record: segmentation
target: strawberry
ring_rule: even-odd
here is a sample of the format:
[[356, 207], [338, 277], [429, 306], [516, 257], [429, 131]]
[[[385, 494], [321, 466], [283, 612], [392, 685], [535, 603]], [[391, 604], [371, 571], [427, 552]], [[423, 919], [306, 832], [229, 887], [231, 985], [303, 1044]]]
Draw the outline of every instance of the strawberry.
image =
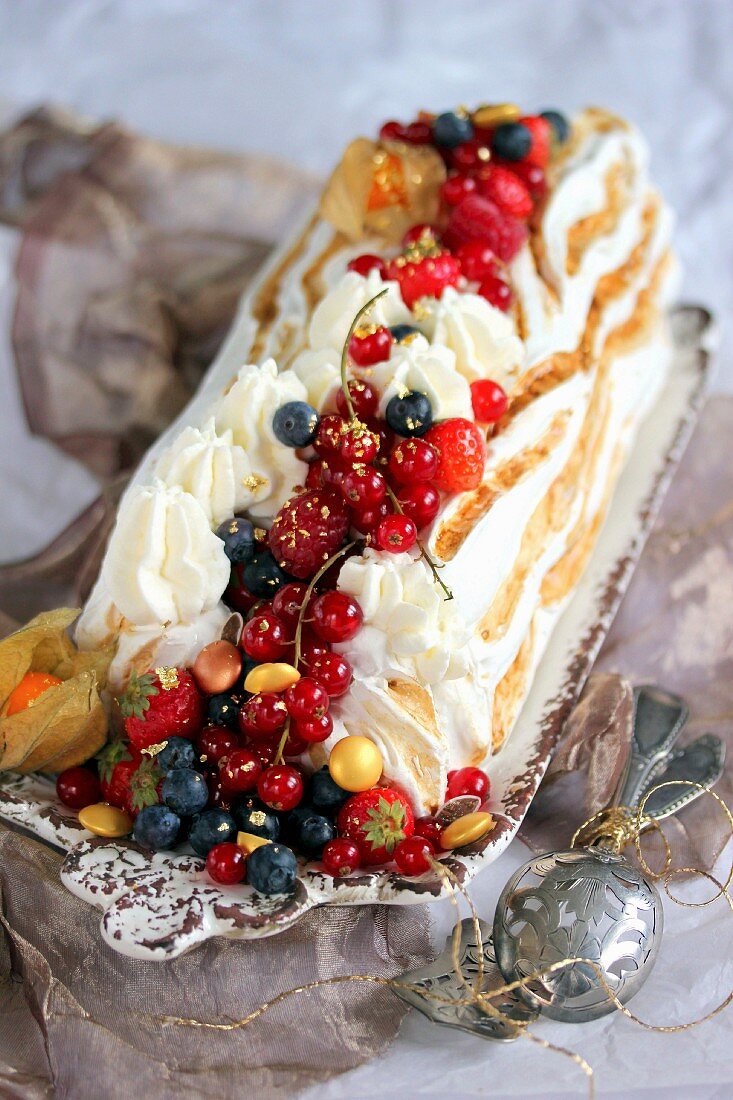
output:
[[493, 201], [479, 195], [474, 194], [467, 197], [452, 210], [445, 237], [450, 247], [454, 250], [472, 240], [480, 240], [485, 242], [499, 259], [508, 262], [514, 257], [527, 239], [527, 228], [520, 220], [503, 212]]
[[338, 831], [340, 835], [353, 841], [358, 845], [364, 865], [374, 865], [388, 862], [392, 859], [396, 845], [414, 832], [414, 813], [406, 797], [398, 790], [377, 787], [370, 790], [355, 794], [346, 801], [338, 814]]
[[190, 672], [183, 669], [159, 668], [140, 677], [133, 672], [126, 691], [120, 700], [120, 708], [129, 742], [135, 750], [140, 751], [175, 736], [194, 738], [200, 731], [204, 723], [205, 703]]
[[479, 194], [491, 200], [505, 213], [521, 220], [528, 218], [533, 208], [532, 198], [526, 185], [513, 171], [506, 167], [492, 165], [486, 175], [478, 183]]
[[160, 802], [159, 789], [163, 776], [154, 759], [130, 749], [129, 745], [121, 740], [116, 740], [109, 743], [97, 756], [102, 794], [105, 800], [114, 806], [123, 809], [134, 816], [146, 806]]
[[438, 467], [432, 481], [437, 488], [447, 492], [467, 491], [476, 488], [483, 478], [486, 458], [486, 450], [483, 435], [474, 422], [463, 418], [450, 418], [433, 425], [424, 438], [434, 449], [438, 457]]
[[551, 145], [553, 132], [551, 124], [547, 119], [540, 116], [526, 116], [519, 121], [530, 131], [532, 142], [529, 153], [523, 158], [525, 163], [533, 164], [543, 168], [547, 165], [551, 152]]

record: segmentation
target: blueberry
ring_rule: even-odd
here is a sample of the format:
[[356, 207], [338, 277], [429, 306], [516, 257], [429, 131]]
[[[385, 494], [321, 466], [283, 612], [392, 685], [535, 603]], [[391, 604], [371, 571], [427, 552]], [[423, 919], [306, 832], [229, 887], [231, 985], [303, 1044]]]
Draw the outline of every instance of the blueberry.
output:
[[320, 770], [314, 773], [310, 779], [307, 792], [307, 800], [316, 811], [327, 814], [335, 814], [350, 796], [349, 792], [338, 786], [332, 778], [326, 765]]
[[419, 329], [411, 325], [405, 324], [390, 326], [390, 332], [395, 343], [399, 344], [409, 342], [409, 338], [413, 337], [421, 334]]
[[213, 808], [203, 812], [194, 819], [190, 832], [189, 841], [195, 853], [205, 857], [213, 846], [218, 843], [236, 841], [237, 826], [232, 815], [218, 808]]
[[224, 521], [217, 529], [216, 534], [223, 542], [226, 555], [233, 564], [250, 561], [253, 557], [255, 552], [255, 542], [253, 525], [249, 520], [238, 517], [233, 517]]
[[526, 126], [518, 122], [500, 124], [494, 132], [492, 142], [493, 152], [500, 158], [511, 161], [520, 161], [529, 153], [532, 143], [532, 135]]
[[315, 439], [318, 429], [320, 419], [317, 411], [314, 407], [303, 401], [291, 401], [280, 407], [276, 412], [273, 419], [273, 430], [276, 437], [284, 445], [295, 448], [308, 446]]
[[210, 697], [207, 702], [207, 716], [209, 723], [233, 728], [237, 728], [239, 704], [236, 698], [230, 694], [222, 693]]
[[255, 556], [252, 561], [246, 564], [241, 572], [241, 580], [250, 593], [262, 599], [269, 599], [289, 580], [288, 575], [282, 570], [269, 550], [260, 550]]
[[408, 437], [420, 437], [428, 431], [432, 423], [432, 409], [429, 400], [425, 394], [415, 391], [411, 391], [403, 396], [394, 396], [388, 403], [386, 410], [386, 420], [389, 427], [398, 435]]
[[239, 796], [232, 805], [232, 813], [236, 822], [238, 829], [264, 838], [273, 841], [278, 839], [280, 832], [280, 820], [277, 814], [254, 796]]
[[196, 761], [196, 751], [191, 741], [181, 737], [174, 736], [167, 739], [166, 746], [155, 756], [155, 762], [164, 774], [174, 768], [193, 768]]
[[304, 820], [316, 812], [311, 806], [302, 802], [291, 811], [280, 815], [280, 829], [279, 838], [285, 840], [290, 844], [296, 844], [298, 839], [300, 829]]
[[568, 139], [570, 132], [570, 124], [566, 116], [557, 110], [548, 110], [541, 112], [541, 116], [549, 122], [552, 128], [555, 140], [560, 143], [564, 143]]
[[336, 826], [325, 816], [312, 812], [301, 820], [297, 833], [296, 844], [301, 853], [311, 858], [321, 858], [324, 846], [336, 836]]
[[247, 881], [255, 890], [267, 895], [286, 893], [291, 891], [295, 883], [297, 872], [297, 862], [294, 853], [286, 846], [272, 843], [260, 846], [249, 855], [247, 862]]
[[169, 771], [164, 781], [161, 794], [163, 802], [178, 815], [190, 815], [202, 810], [208, 801], [209, 794], [208, 787], [203, 775], [189, 768], [177, 767]]
[[156, 851], [172, 849], [175, 845], [178, 837], [181, 824], [180, 816], [165, 805], [158, 804], [142, 808], [136, 819], [133, 834], [134, 839], [144, 847]]
[[474, 135], [473, 125], [468, 117], [452, 112], [444, 112], [434, 120], [432, 130], [434, 140], [437, 145], [448, 148], [452, 148], [472, 139]]

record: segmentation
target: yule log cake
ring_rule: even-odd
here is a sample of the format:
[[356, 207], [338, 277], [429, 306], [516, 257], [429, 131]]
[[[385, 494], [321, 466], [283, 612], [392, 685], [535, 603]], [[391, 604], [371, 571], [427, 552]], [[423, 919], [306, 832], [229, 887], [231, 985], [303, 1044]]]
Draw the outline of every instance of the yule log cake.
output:
[[[449, 770], [489, 763], [510, 733], [555, 622], [582, 575], [639, 424], [659, 392], [671, 359], [665, 312], [675, 288], [676, 267], [669, 250], [672, 216], [647, 177], [647, 146], [632, 125], [602, 110], [586, 110], [569, 123], [556, 112], [527, 117], [505, 104], [384, 125], [377, 141], [361, 138], [350, 144], [324, 191], [318, 210], [247, 295], [231, 338], [182, 417], [148, 454], [122, 500], [101, 573], [77, 628], [81, 647], [117, 642], [111, 684], [121, 690], [133, 671], [192, 664], [202, 647], [218, 639], [234, 608], [244, 615], [245, 672], [257, 661], [285, 661], [307, 674], [328, 648], [344, 657], [353, 671], [350, 686], [333, 692], [327, 721], [290, 731], [290, 748], [307, 766], [321, 767], [337, 742], [349, 735], [365, 735], [381, 749], [385, 780], [402, 788], [420, 813], [442, 805]], [[309, 599], [329, 593], [319, 620], [306, 609], [294, 638], [299, 604], [309, 583]], [[235, 706], [252, 702], [240, 682]]]

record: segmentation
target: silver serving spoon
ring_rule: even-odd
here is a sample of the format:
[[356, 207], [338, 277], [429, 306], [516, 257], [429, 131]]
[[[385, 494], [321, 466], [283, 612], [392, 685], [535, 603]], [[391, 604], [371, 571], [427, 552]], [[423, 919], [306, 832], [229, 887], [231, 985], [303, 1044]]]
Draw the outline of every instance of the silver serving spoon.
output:
[[[624, 1004], [636, 993], [650, 973], [659, 948], [663, 923], [662, 903], [656, 885], [602, 838], [598, 845], [545, 854], [528, 861], [509, 880], [497, 903], [493, 940], [497, 963], [506, 981], [523, 978], [567, 957], [587, 958], [597, 964], [618, 1000]], [[723, 769], [724, 744], [709, 733], [674, 753], [671, 749], [687, 718], [687, 709], [679, 698], [652, 686], [635, 691], [634, 737], [629, 762], [613, 804], [637, 808], [645, 791], [666, 780], [692, 780], [707, 788], [717, 781]], [[602, 1016], [615, 1008], [592, 966], [578, 963], [528, 984], [521, 992], [528, 1005], [557, 1020], [583, 1022]], [[645, 806], [645, 814], [661, 820], [699, 797], [700, 789], [679, 786], [657, 791]]]

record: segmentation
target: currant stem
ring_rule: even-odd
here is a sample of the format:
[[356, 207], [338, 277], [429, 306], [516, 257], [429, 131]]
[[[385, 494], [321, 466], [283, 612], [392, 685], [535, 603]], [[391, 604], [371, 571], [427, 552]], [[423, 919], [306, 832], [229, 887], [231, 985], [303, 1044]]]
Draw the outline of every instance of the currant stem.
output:
[[[416, 544], [423, 559], [429, 567], [432, 573], [434, 578], [445, 594], [445, 602], [452, 601], [454, 597], [452, 592], [445, 584], [439, 576], [439, 567], [432, 558], [425, 548], [421, 540], [416, 537]], [[405, 514], [398, 499], [392, 489], [387, 484], [387, 493], [394, 507], [401, 516]]]
[[357, 419], [354, 407], [348, 386], [346, 374], [349, 344], [361, 320], [371, 309], [378, 300], [388, 293], [389, 288], [386, 287], [366, 303], [357, 313], [352, 322], [342, 350], [340, 370], [342, 390], [351, 421]]
[[[319, 569], [308, 584], [299, 613], [295, 631], [294, 646], [295, 650], [293, 665], [297, 671], [301, 658], [301, 652], [302, 630], [309, 601], [318, 582], [331, 566], [357, 544], [357, 540], [353, 540], [344, 546], [327, 560]], [[290, 718], [288, 715], [275, 759], [275, 764], [283, 763], [283, 756], [284, 748], [290, 733]]]

